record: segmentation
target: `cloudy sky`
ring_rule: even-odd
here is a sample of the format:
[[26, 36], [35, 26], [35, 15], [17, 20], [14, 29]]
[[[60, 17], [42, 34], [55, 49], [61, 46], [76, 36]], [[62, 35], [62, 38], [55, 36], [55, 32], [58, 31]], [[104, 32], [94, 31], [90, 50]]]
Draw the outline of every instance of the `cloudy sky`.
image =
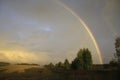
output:
[[120, 1], [118, 0], [0, 0], [0, 61], [14, 62], [25, 62], [42, 64], [46, 64], [50, 62], [54, 62], [55, 63], [59, 61], [63, 61], [67, 58], [70, 61], [74, 59], [76, 55], [80, 48], [90, 48], [88, 49], [92, 52], [93, 62], [96, 63], [100, 63], [95, 46], [89, 34], [84, 27], [74, 15], [68, 10], [63, 6], [59, 3], [61, 3], [68, 7], [69, 8], [76, 14], [87, 24], [94, 36], [97, 42], [100, 49], [103, 61], [103, 63], [108, 63], [113, 57], [113, 53], [115, 52], [114, 47], [114, 39], [118, 36], [120, 36], [120, 16], [119, 18], [120, 8], [119, 10], [120, 4], [119, 6]]

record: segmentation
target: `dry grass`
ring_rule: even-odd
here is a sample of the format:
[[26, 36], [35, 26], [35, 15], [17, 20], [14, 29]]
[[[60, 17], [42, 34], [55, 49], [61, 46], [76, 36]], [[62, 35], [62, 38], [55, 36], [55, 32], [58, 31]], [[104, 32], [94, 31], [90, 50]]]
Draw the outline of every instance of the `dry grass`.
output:
[[32, 65], [9, 65], [7, 66], [1, 66], [0, 69], [5, 69], [5, 72], [9, 73], [16, 72], [23, 72], [27, 69], [34, 68], [44, 68], [42, 66]]

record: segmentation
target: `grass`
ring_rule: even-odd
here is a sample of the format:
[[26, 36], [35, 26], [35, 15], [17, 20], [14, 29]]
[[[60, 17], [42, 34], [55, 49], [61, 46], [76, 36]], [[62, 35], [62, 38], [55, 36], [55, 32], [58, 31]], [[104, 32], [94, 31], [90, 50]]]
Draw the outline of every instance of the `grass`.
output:
[[120, 71], [114, 70], [79, 70], [75, 71], [73, 70], [57, 69], [52, 68], [54, 69], [52, 69], [39, 66], [25, 65], [10, 65], [6, 66], [0, 67], [0, 80], [120, 80]]
[[6, 74], [7, 73], [18, 72], [23, 72], [27, 69], [34, 68], [44, 68], [39, 66], [33, 65], [8, 65], [6, 66], [0, 66], [0, 69], [5, 69]]

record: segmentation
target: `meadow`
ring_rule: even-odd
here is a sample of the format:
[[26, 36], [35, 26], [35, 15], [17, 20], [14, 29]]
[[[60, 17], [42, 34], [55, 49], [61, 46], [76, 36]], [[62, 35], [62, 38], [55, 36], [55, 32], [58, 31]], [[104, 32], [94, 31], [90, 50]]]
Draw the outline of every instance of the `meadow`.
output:
[[58, 68], [53, 68], [45, 67], [37, 65], [16, 65], [10, 64], [8, 65], [4, 65], [0, 66], [0, 80], [120, 80], [120, 70], [116, 70], [112, 69], [111, 70], [107, 68], [105, 69], [106, 68], [102, 69], [97, 69], [97, 68], [93, 70], [74, 70], [70, 69]]

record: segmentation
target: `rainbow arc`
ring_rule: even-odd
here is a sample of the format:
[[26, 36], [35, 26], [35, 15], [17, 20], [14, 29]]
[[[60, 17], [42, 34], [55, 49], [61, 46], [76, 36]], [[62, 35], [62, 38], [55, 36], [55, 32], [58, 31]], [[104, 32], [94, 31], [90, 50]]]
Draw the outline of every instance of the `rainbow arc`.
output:
[[91, 31], [87, 25], [80, 17], [81, 16], [79, 16], [70, 8], [66, 5], [60, 1], [59, 0], [55, 0], [58, 4], [62, 6], [68, 11], [75, 17], [76, 17], [86, 30], [91, 38], [93, 42], [97, 52], [97, 54], [99, 58], [100, 64], [104, 64], [103, 63], [100, 50], [96, 40], [94, 36]]

